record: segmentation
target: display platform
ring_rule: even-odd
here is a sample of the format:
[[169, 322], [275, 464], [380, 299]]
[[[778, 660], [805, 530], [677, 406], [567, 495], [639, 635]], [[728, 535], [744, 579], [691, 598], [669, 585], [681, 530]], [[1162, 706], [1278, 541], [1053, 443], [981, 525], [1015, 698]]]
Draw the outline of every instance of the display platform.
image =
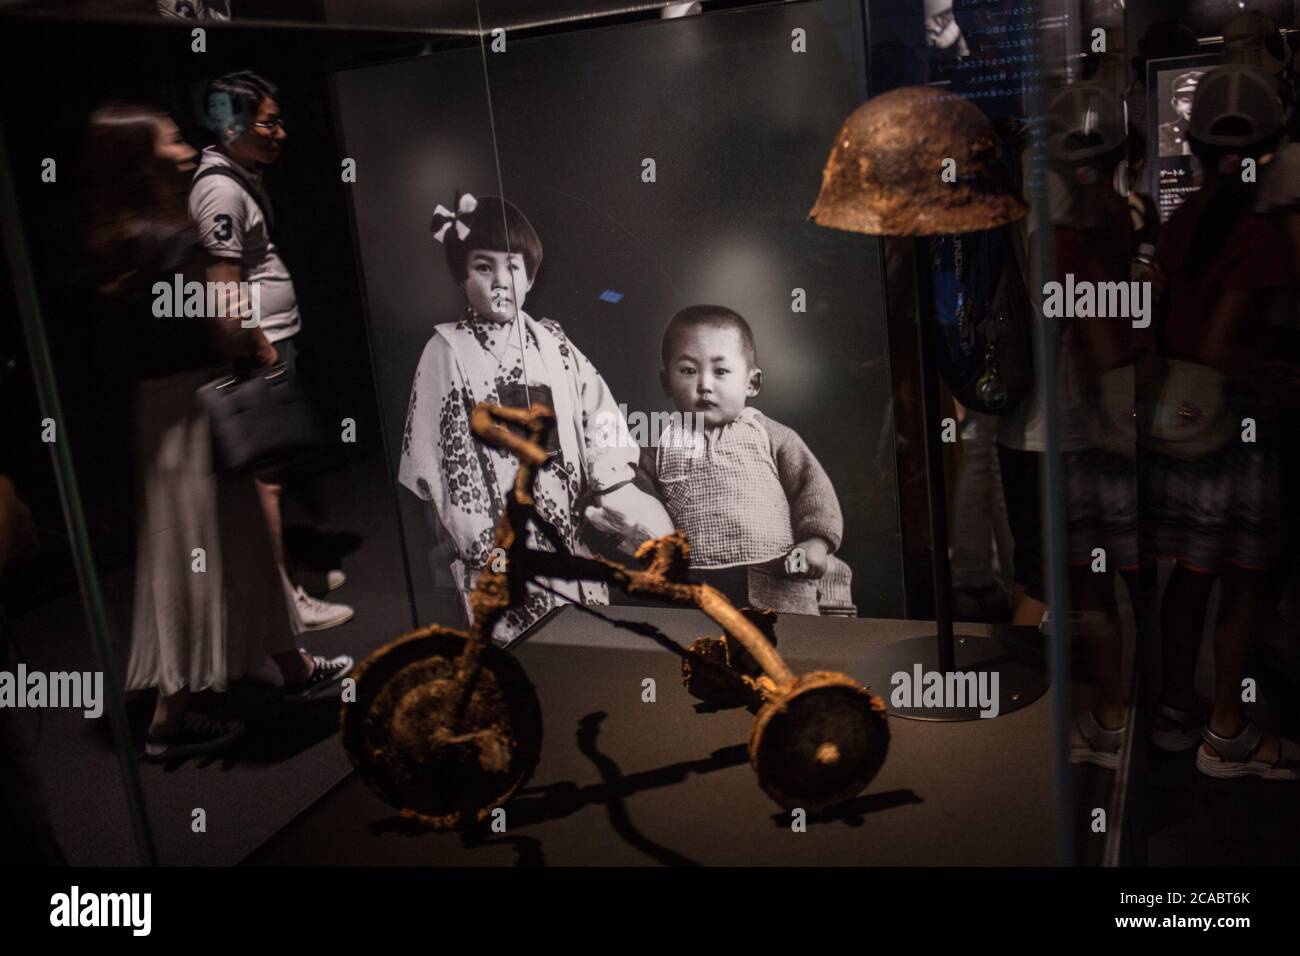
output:
[[[612, 621], [647, 621], [681, 644], [719, 629], [698, 611], [620, 606], [600, 610], [610, 622], [566, 606], [511, 647], [538, 690], [544, 721], [542, 758], [532, 778], [505, 809], [505, 831], [434, 832], [404, 821], [353, 774], [248, 858], [252, 864], [523, 865], [1049, 865], [1056, 863], [1048, 696], [999, 719], [949, 723], [891, 720], [891, 747], [883, 769], [862, 795], [822, 816], [810, 816], [803, 832], [759, 788], [745, 751], [753, 716], [742, 708], [714, 712], [688, 695], [681, 683], [677, 656]], [[851, 671], [867, 650], [931, 631], [931, 622], [787, 616], [777, 623], [778, 648], [796, 674], [820, 668]], [[653, 680], [654, 702], [647, 702], [647, 678]], [[963, 630], [979, 634], [984, 625], [966, 625]], [[888, 701], [889, 688], [874, 688]]]

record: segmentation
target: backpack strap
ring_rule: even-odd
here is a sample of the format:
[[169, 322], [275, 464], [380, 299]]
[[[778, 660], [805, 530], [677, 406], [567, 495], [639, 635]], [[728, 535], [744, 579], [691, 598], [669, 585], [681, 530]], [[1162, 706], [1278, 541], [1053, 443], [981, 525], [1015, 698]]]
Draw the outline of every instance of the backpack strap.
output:
[[210, 176], [221, 176], [236, 181], [257, 205], [263, 216], [269, 230], [274, 226], [274, 218], [269, 209], [263, 202], [258, 190], [244, 177], [227, 166], [212, 164], [200, 169], [192, 180], [191, 189], [200, 180]]

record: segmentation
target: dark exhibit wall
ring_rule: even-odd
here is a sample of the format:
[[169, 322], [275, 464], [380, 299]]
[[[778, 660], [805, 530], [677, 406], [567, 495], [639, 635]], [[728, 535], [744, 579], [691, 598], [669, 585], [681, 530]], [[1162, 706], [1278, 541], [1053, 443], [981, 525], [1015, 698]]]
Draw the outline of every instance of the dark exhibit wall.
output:
[[[454, 319], [464, 304], [463, 292], [452, 283], [440, 246], [429, 231], [434, 207], [452, 204], [456, 187], [477, 195], [495, 192], [495, 166], [480, 52], [476, 47], [335, 74], [334, 85], [341, 154], [357, 161], [357, 181], [350, 185], [361, 283], [365, 291], [370, 342], [391, 475], [395, 476], [411, 382], [422, 351], [436, 324]], [[447, 552], [431, 553], [434, 543], [428, 505], [395, 486], [418, 622], [455, 622], [461, 611], [449, 576]]]
[[[480, 195], [498, 193], [497, 157], [504, 194], [529, 217], [544, 243], [544, 263], [525, 307], [532, 316], [553, 318], [591, 359], [629, 413], [672, 410], [658, 383], [660, 337], [667, 319], [686, 305], [711, 302], [737, 310], [752, 326], [765, 379], [756, 407], [799, 433], [827, 470], [845, 511], [844, 557], [854, 571], [854, 597], [863, 616], [901, 616], [903, 611], [891, 404], [877, 242], [807, 223], [828, 149], [843, 119], [865, 96], [864, 38], [858, 3], [835, 0], [507, 41], [508, 52], [485, 55], [495, 126], [489, 123], [482, 54], [475, 48], [334, 74], [344, 154], [358, 160], [353, 202], [389, 451], [395, 463], [414, 369], [435, 324], [455, 320], [465, 303], [428, 228], [435, 205], [451, 206], [457, 189]], [[401, 497], [422, 619], [441, 609], [428, 592], [434, 571], [419, 503], [403, 490]], [[794, 30], [803, 29], [807, 53], [792, 50]], [[796, 288], [805, 292], [806, 312], [792, 311]], [[647, 158], [654, 161], [654, 182], [643, 179]]]

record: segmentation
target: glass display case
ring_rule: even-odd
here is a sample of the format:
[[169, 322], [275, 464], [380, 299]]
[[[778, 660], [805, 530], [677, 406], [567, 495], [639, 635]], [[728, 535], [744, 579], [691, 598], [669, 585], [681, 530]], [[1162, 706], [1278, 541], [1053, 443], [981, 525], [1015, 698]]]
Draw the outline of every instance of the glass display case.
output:
[[[1281, 492], [1294, 465], [1296, 212], [1294, 4], [1043, 0], [568, 2], [564, 0], [49, 2], [3, 4], [0, 168], [7, 275], [0, 369], [5, 438], [0, 468], [4, 802], [21, 862], [128, 863], [1148, 865], [1286, 862], [1294, 857], [1295, 517]], [[782, 799], [761, 741], [793, 686], [828, 670], [888, 715], [856, 772], [842, 721], [814, 743], [808, 777], [843, 769], [834, 801]], [[510, 607], [481, 637], [487, 688], [510, 687], [510, 783], [434, 815], [421, 794], [468, 770], [429, 770], [422, 748], [481, 704], [474, 614], [497, 579]], [[530, 583], [511, 576], [502, 522], [517, 514], [514, 456], [475, 437], [473, 411], [553, 409], [527, 505], [540, 517], [519, 545], [591, 561], [585, 583], [543, 560]], [[667, 606], [619, 569], [651, 567], [641, 544], [676, 528], [691, 546], [672, 573], [706, 611]], [[745, 662], [700, 594], [770, 615], [755, 625], [778, 653]], [[748, 681], [744, 706], [721, 706], [681, 677], [715, 651]], [[475, 669], [458, 718], [426, 646]], [[792, 849], [772, 813], [803, 815], [809, 838]], [[1255, 822], [1229, 841], [1214, 822], [1224, 815]], [[522, 843], [486, 838], [500, 811]]]

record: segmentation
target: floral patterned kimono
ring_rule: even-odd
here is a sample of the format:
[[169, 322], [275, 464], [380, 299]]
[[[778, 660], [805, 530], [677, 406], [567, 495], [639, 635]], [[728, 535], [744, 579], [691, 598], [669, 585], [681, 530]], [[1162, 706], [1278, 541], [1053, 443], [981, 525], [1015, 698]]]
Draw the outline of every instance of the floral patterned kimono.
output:
[[[632, 480], [639, 450], [635, 445], [619, 447], [616, 431], [621, 414], [604, 380], [586, 357], [569, 342], [557, 323], [521, 315], [526, 333], [526, 353], [521, 353], [518, 322], [497, 323], [468, 309], [458, 322], [438, 325], [420, 360], [412, 387], [399, 468], [399, 482], [435, 508], [439, 534], [453, 544], [452, 571], [469, 615], [469, 599], [479, 572], [490, 560], [495, 528], [519, 465], [510, 453], [478, 442], [469, 429], [469, 414], [479, 401], [522, 408], [530, 403], [550, 405], [558, 416], [549, 449], [552, 458], [538, 471], [535, 488], [536, 507], [574, 554], [589, 554], [577, 535], [582, 516], [580, 502]], [[563, 597], [531, 585], [526, 605], [509, 611], [496, 625], [494, 639], [510, 641], [560, 603], [608, 604], [606, 585], [542, 579], [540, 583]], [[529, 546], [553, 550], [534, 529], [529, 529]]]

